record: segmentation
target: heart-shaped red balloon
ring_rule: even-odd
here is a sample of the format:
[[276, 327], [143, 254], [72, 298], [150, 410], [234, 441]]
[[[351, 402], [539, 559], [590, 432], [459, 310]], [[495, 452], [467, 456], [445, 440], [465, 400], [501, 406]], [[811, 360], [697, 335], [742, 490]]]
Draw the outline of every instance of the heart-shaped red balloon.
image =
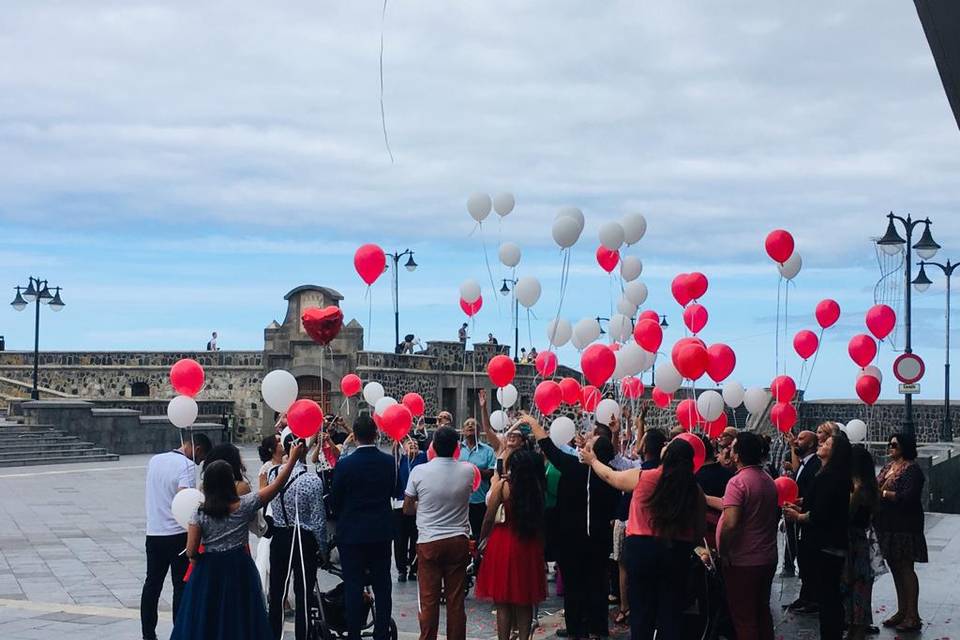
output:
[[310, 307], [302, 313], [302, 322], [307, 333], [314, 341], [321, 345], [327, 345], [338, 335], [343, 325], [343, 314], [339, 307], [329, 306], [325, 308]]
[[611, 273], [616, 267], [620, 260], [619, 250], [610, 250], [605, 247], [599, 246], [596, 252], [596, 259], [600, 267], [608, 273]]
[[688, 294], [694, 301], [704, 296], [708, 288], [708, 279], [702, 272], [694, 272], [687, 275], [686, 280], [686, 285]]

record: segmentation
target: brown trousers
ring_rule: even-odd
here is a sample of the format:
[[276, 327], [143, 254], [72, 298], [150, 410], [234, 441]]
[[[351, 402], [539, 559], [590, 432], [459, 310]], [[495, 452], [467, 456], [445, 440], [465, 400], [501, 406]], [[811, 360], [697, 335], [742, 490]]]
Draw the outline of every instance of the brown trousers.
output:
[[465, 536], [457, 536], [417, 545], [417, 563], [418, 567], [420, 640], [437, 640], [439, 625], [439, 609], [441, 593], [445, 595], [446, 601], [447, 626], [446, 635], [447, 640], [466, 640], [466, 617], [465, 608], [466, 586], [466, 570], [469, 563], [469, 539]]
[[774, 627], [770, 609], [770, 595], [772, 582], [776, 571], [776, 563], [765, 566], [723, 566], [722, 573], [725, 583], [730, 617], [734, 626], [737, 638], [748, 638], [760, 640], [774, 640]]

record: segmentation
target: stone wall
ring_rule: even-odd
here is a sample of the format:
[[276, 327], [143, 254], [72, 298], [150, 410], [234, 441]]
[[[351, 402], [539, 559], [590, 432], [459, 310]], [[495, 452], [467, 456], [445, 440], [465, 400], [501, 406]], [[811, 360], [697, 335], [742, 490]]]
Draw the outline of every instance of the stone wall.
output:
[[[800, 406], [800, 424], [802, 428], [809, 429], [824, 421], [835, 421], [845, 423], [853, 419], [861, 419], [868, 425], [868, 441], [877, 441], [886, 440], [890, 434], [901, 430], [905, 414], [903, 401], [879, 401], [871, 407], [856, 401], [832, 400], [804, 401]], [[913, 418], [918, 442], [939, 442], [944, 418], [944, 401], [928, 400], [913, 400]], [[960, 402], [951, 402], [951, 422], [953, 438], [960, 438]]]

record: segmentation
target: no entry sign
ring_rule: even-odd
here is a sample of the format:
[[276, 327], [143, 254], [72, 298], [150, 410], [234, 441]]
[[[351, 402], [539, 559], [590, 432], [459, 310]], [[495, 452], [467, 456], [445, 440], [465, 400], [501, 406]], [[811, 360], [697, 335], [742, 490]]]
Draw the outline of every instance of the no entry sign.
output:
[[922, 359], [915, 354], [909, 353], [904, 353], [897, 358], [893, 365], [893, 371], [896, 378], [901, 382], [905, 384], [913, 384], [917, 382], [923, 377], [925, 370], [925, 365]]

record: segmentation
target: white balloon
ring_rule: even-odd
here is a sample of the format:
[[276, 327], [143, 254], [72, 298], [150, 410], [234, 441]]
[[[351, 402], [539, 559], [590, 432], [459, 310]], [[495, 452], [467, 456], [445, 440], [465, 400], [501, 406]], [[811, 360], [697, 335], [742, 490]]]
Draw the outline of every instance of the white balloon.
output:
[[623, 359], [625, 368], [624, 375], [635, 375], [639, 373], [643, 370], [648, 355], [646, 351], [635, 342], [631, 340], [625, 343], [616, 353], [619, 357]]
[[540, 282], [537, 278], [530, 276], [520, 277], [515, 286], [514, 292], [519, 304], [527, 308], [534, 306], [539, 299], [542, 291]]
[[746, 390], [744, 394], [743, 403], [750, 414], [755, 415], [762, 414], [766, 409], [769, 403], [769, 397], [768, 393], [765, 389], [758, 387], [753, 387]]
[[745, 390], [739, 382], [730, 380], [724, 384], [722, 391], [722, 396], [728, 407], [737, 408], [743, 403], [744, 399]]
[[618, 342], [622, 342], [632, 335], [633, 327], [630, 318], [625, 315], [617, 313], [612, 315], [608, 324], [609, 333], [612, 339]]
[[778, 265], [778, 269], [781, 275], [787, 280], [791, 280], [800, 272], [802, 265], [802, 258], [798, 252], [795, 251], [783, 264]]
[[641, 371], [644, 372], [650, 369], [654, 365], [656, 360], [657, 354], [646, 351], [641, 349], [644, 355], [644, 361], [641, 367]]
[[631, 319], [634, 316], [638, 307], [625, 297], [622, 296], [617, 303], [617, 312]]
[[621, 221], [621, 225], [624, 231], [624, 240], [626, 244], [631, 245], [637, 243], [645, 234], [647, 225], [644, 215], [637, 213], [625, 215]]
[[626, 256], [621, 259], [620, 270], [621, 277], [626, 281], [629, 282], [634, 280], [641, 275], [643, 267], [642, 262], [637, 256]]
[[279, 413], [285, 413], [297, 398], [299, 392], [298, 385], [295, 377], [287, 371], [278, 369], [270, 372], [265, 376], [261, 384], [261, 391], [265, 402], [270, 408]]
[[482, 222], [490, 213], [492, 204], [490, 196], [484, 193], [475, 193], [468, 197], [467, 208], [469, 215], [478, 222]]
[[368, 405], [375, 406], [380, 399], [384, 397], [385, 393], [383, 386], [377, 382], [368, 382], [363, 389], [363, 396]]
[[621, 415], [621, 407], [614, 399], [606, 398], [599, 402], [595, 410], [595, 416], [596, 422], [609, 426], [612, 418], [615, 417], [619, 419]]
[[599, 230], [599, 238], [601, 245], [611, 251], [619, 250], [624, 241], [624, 231], [622, 226], [617, 222], [607, 222], [602, 225]]
[[507, 428], [509, 424], [509, 419], [506, 413], [500, 409], [491, 413], [490, 417], [491, 425], [495, 431], [501, 432]]
[[559, 219], [565, 217], [573, 219], [577, 224], [577, 235], [579, 236], [582, 232], [585, 225], [585, 216], [579, 208], [570, 206], [565, 206], [560, 209], [556, 215], [555, 219]]
[[481, 288], [479, 284], [476, 280], [470, 279], [463, 282], [460, 286], [460, 296], [463, 301], [468, 304], [471, 304], [477, 301], [481, 296]]
[[512, 242], [505, 242], [500, 245], [499, 252], [499, 259], [504, 266], [511, 267], [516, 267], [520, 262], [522, 253], [520, 246]]
[[557, 318], [549, 322], [547, 329], [547, 334], [548, 342], [551, 346], [560, 347], [564, 346], [572, 337], [572, 326], [568, 320], [561, 318]]
[[204, 500], [204, 496], [202, 492], [195, 488], [186, 488], [177, 492], [174, 497], [171, 504], [171, 509], [173, 517], [180, 526], [186, 530], [189, 526], [189, 521], [197, 511], [199, 506]]
[[579, 240], [581, 229], [575, 218], [564, 216], [557, 218], [554, 222], [552, 228], [552, 235], [554, 240], [559, 247], [563, 249], [571, 247]]
[[638, 306], [642, 305], [646, 300], [648, 296], [648, 288], [644, 283], [638, 280], [636, 280], [626, 284], [624, 290], [624, 296], [632, 303]]
[[514, 196], [510, 193], [499, 193], [494, 196], [493, 201], [493, 208], [499, 216], [504, 217], [511, 213], [514, 208], [515, 204]]
[[505, 408], [510, 408], [517, 402], [519, 394], [517, 389], [513, 384], [509, 384], [504, 387], [498, 388], [497, 393], [497, 399], [501, 406]]
[[572, 420], [564, 415], [555, 419], [551, 424], [549, 432], [549, 437], [557, 447], [564, 447], [570, 443], [574, 436], [577, 428]]
[[601, 328], [599, 322], [594, 318], [584, 318], [577, 322], [573, 329], [573, 337], [575, 345], [584, 345], [577, 348], [580, 349], [598, 339], [601, 334]]
[[374, 414], [378, 416], [382, 416], [385, 410], [389, 407], [397, 404], [397, 400], [389, 396], [385, 396], [378, 399], [374, 405]]
[[172, 424], [180, 429], [184, 429], [190, 426], [196, 421], [198, 414], [198, 406], [195, 400], [189, 396], [179, 395], [168, 402], [167, 413], [168, 417]]
[[656, 370], [654, 377], [655, 386], [663, 392], [667, 394], [673, 394], [679, 389], [682, 383], [682, 377], [671, 362], [667, 362]]
[[844, 430], [850, 442], [855, 443], [865, 440], [867, 433], [867, 427], [863, 420], [857, 419], [853, 419], [844, 426]]
[[724, 411], [724, 401], [720, 393], [714, 390], [706, 390], [697, 397], [697, 408], [700, 415], [708, 422], [718, 419]]
[[869, 365], [865, 368], [860, 370], [858, 374], [857, 379], [858, 379], [864, 375], [869, 375], [875, 378], [882, 383], [883, 378], [882, 373], [880, 369], [874, 365]]
[[614, 352], [615, 360], [615, 368], [611, 378], [618, 380], [626, 376], [631, 375], [627, 370], [628, 358], [623, 349], [621, 349]]

